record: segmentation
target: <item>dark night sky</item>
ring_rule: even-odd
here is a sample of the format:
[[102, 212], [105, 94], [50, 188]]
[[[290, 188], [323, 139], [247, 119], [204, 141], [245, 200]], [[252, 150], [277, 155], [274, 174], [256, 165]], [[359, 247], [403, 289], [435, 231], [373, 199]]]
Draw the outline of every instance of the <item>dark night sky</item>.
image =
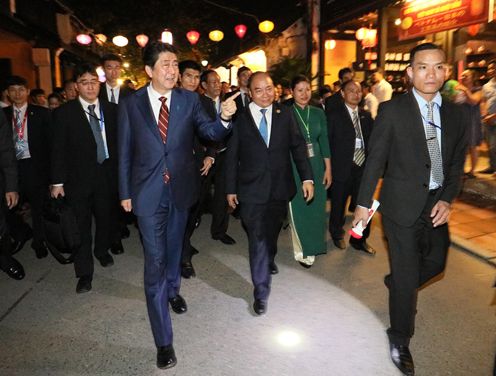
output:
[[[143, 32], [152, 38], [159, 38], [161, 31], [165, 28], [170, 28], [174, 35], [174, 44], [180, 49], [189, 49], [189, 44], [185, 35], [187, 31], [194, 29], [201, 33], [198, 49], [206, 51], [210, 50], [212, 54], [228, 55], [233, 46], [238, 46], [239, 42], [233, 30], [235, 25], [243, 22], [249, 29], [242, 43], [246, 43], [261, 36], [256, 21], [251, 17], [227, 11], [211, 5], [202, 0], [105, 0], [63, 0], [88, 27], [92, 27], [95, 33], [103, 33], [110, 37], [121, 33], [134, 42], [134, 36]], [[295, 0], [250, 1], [244, 0], [214, 0], [218, 4], [256, 15], [260, 21], [270, 18], [276, 25], [276, 32], [282, 30], [304, 14], [306, 3]], [[216, 28], [224, 32], [224, 40], [214, 47], [208, 39], [208, 32]]]

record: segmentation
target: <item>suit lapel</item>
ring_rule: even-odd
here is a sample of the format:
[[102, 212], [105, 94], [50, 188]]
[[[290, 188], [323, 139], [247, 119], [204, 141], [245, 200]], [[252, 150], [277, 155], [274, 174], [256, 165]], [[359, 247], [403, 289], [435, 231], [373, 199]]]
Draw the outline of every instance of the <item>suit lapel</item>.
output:
[[[250, 107], [246, 108], [245, 113], [248, 119], [249, 126], [252, 127], [252, 128], [256, 134], [256, 138], [257, 136], [260, 142], [261, 142], [267, 147], [263, 138], [262, 137], [249, 108]], [[270, 146], [270, 141], [269, 144]]]
[[445, 172], [446, 170], [446, 166], [444, 162], [447, 161], [448, 135], [448, 130], [447, 132], [450, 122], [450, 114], [447, 110], [447, 106], [445, 105], [441, 105], [440, 111], [441, 127], [441, 150], [444, 169]]
[[158, 125], [154, 116], [153, 111], [148, 95], [148, 91], [145, 86], [141, 92], [137, 94], [137, 106], [142, 115], [145, 120], [145, 124], [149, 127], [152, 132], [158, 140], [158, 141], [162, 142], [158, 129]]
[[408, 129], [412, 137], [412, 143], [415, 145], [421, 145], [423, 156], [429, 160], [430, 160], [429, 151], [428, 151], [426, 138], [423, 119], [422, 118], [418, 103], [413, 94], [414, 93], [408, 93], [408, 98], [406, 98], [405, 115], [405, 120], [410, 122]]
[[184, 111], [182, 110], [183, 104], [183, 96], [181, 92], [177, 90], [173, 89], [171, 93], [171, 101], [169, 109], [169, 120], [167, 134], [168, 134], [167, 139], [167, 146], [171, 146], [169, 142], [175, 142], [173, 141], [179, 138], [173, 137], [173, 134], [179, 130], [179, 124], [181, 120], [180, 114]]
[[274, 141], [272, 141], [278, 138], [274, 137], [275, 133], [279, 130], [280, 127], [278, 125], [280, 117], [280, 113], [281, 111], [277, 105], [273, 103], [272, 108], [272, 116], [271, 123], [270, 136], [269, 143], [268, 147], [270, 148]]

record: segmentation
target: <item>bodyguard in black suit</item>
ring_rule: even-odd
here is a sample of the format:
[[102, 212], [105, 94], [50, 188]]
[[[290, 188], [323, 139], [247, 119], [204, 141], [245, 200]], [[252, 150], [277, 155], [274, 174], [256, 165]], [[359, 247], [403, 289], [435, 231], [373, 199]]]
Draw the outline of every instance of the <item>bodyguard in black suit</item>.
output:
[[114, 54], [106, 54], [101, 58], [101, 62], [105, 75], [106, 81], [101, 86], [99, 97], [100, 100], [118, 104], [120, 99], [124, 98], [135, 91], [128, 87], [119, 85], [118, 80], [121, 75], [122, 58]]
[[[333, 111], [343, 103], [343, 97], [340, 90], [332, 95], [327, 97], [324, 102], [325, 110], [326, 114], [332, 113]], [[341, 84], [341, 89], [345, 82], [350, 80], [354, 78], [354, 73], [352, 69], [346, 67], [339, 70], [338, 75], [339, 81]]]
[[[48, 109], [35, 105], [28, 104], [29, 90], [25, 79], [18, 76], [12, 76], [7, 81], [8, 93], [13, 105], [4, 109], [6, 117], [12, 124], [14, 145], [16, 150], [16, 158], [18, 162], [19, 190], [21, 202], [28, 201], [31, 208], [33, 231], [33, 241], [31, 246], [35, 251], [38, 258], [46, 257], [48, 253], [46, 246], [42, 222], [42, 211], [43, 203], [48, 193], [50, 148], [51, 116]], [[15, 225], [12, 213], [7, 220], [11, 226]]]
[[[11, 255], [10, 239], [6, 235], [6, 227], [5, 213], [7, 209], [11, 209], [18, 203], [17, 182], [17, 173], [15, 153], [14, 147], [12, 141], [12, 134], [11, 127], [2, 111], [0, 111], [0, 192], [2, 199], [0, 203], [0, 270], [4, 271], [8, 276], [14, 279], [20, 280], [25, 277], [25, 273], [21, 264], [15, 259]], [[5, 196], [5, 202], [3, 199]]]
[[117, 154], [116, 150], [117, 132], [117, 105], [98, 100], [99, 84], [95, 66], [84, 64], [75, 69], [75, 79], [80, 98], [69, 102], [57, 109], [54, 115], [54, 132], [52, 154], [52, 185], [51, 193], [53, 197], [65, 196], [70, 206], [74, 209], [78, 222], [83, 245], [75, 252], [74, 261], [76, 275], [79, 279], [76, 292], [80, 293], [90, 291], [93, 274], [92, 238], [91, 229], [92, 216], [95, 216], [95, 240], [94, 253], [103, 267], [113, 265], [113, 258], [108, 252], [116, 224], [115, 211], [113, 206], [117, 189]]
[[450, 243], [447, 223], [452, 201], [459, 192], [465, 157], [467, 120], [459, 107], [442, 99], [439, 91], [445, 80], [445, 53], [436, 44], [424, 43], [414, 48], [410, 53], [410, 66], [406, 69], [414, 87], [410, 93], [392, 99], [380, 105], [368, 149], [369, 153], [362, 179], [353, 224], [365, 223], [378, 180], [383, 176], [383, 182], [380, 197], [384, 231], [388, 241], [391, 272], [384, 281], [389, 290], [390, 327], [387, 331], [389, 337], [391, 357], [395, 365], [406, 375], [414, 375], [414, 363], [408, 346], [414, 332], [417, 294], [418, 290], [434, 277], [443, 272]]
[[252, 76], [252, 71], [247, 66], [243, 66], [238, 69], [237, 74], [237, 78], [238, 82], [239, 90], [234, 91], [227, 94], [225, 98], [226, 99], [238, 92], [242, 93], [235, 99], [237, 109], [235, 114], [234, 119], [241, 113], [245, 111], [251, 101], [249, 89], [248, 84], [251, 74]]
[[[328, 130], [333, 178], [332, 184], [330, 188], [331, 208], [329, 223], [329, 231], [335, 245], [341, 249], [346, 249], [343, 226], [345, 222], [346, 204], [348, 197], [351, 196], [350, 210], [354, 210], [359, 187], [366, 159], [366, 149], [372, 129], [373, 121], [369, 112], [358, 109], [362, 96], [361, 85], [353, 80], [344, 82], [341, 91], [343, 102], [335, 106], [334, 110], [326, 113], [328, 124]], [[368, 226], [360, 240], [350, 237], [350, 244], [353, 248], [375, 255], [373, 248], [366, 243], [370, 230]]]
[[250, 267], [254, 290], [255, 301], [253, 306], [255, 313], [260, 315], [265, 313], [270, 290], [271, 274], [277, 273], [277, 267], [274, 261], [277, 249], [277, 242], [282, 223], [286, 216], [288, 201], [296, 194], [296, 189], [291, 164], [292, 156], [302, 181], [305, 198], [309, 201], [313, 198], [313, 175], [307, 156], [307, 146], [290, 108], [273, 104], [274, 98], [274, 85], [269, 75], [264, 72], [256, 72], [250, 78], [249, 86], [252, 100], [247, 110], [238, 116], [233, 126], [233, 133], [228, 143], [226, 166], [226, 189], [229, 205], [234, 209], [239, 203], [241, 218], [248, 234]]

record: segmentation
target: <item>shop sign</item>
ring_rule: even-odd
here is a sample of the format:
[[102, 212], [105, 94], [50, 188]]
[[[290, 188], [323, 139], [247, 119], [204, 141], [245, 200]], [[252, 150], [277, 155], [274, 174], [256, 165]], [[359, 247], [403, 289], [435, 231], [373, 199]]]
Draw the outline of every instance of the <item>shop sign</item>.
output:
[[403, 40], [423, 36], [427, 34], [434, 33], [478, 23], [484, 23], [492, 20], [494, 0], [411, 0], [405, 2], [401, 10], [401, 23], [399, 28], [399, 40]]

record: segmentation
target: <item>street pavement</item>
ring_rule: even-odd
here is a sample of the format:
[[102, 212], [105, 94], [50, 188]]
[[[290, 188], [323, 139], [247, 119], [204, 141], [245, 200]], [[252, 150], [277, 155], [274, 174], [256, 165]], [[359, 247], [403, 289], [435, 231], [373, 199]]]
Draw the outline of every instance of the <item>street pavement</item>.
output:
[[[387, 254], [379, 221], [374, 220], [370, 242], [378, 251], [375, 258], [352, 249], [338, 250], [329, 242], [329, 254], [317, 258], [315, 265], [307, 271], [292, 259], [289, 229], [281, 233], [277, 261], [281, 272], [273, 278], [272, 291], [266, 316], [256, 317], [252, 311], [252, 292], [247, 255], [247, 240], [239, 221], [232, 219], [229, 232], [238, 242], [230, 247], [211, 239], [208, 232], [210, 216], [206, 215], [192, 242], [201, 252], [193, 258], [198, 278], [183, 281], [182, 293], [188, 303], [188, 312], [182, 316], [172, 313], [178, 365], [170, 370], [160, 371], [155, 366], [155, 349], [149, 327], [143, 290], [143, 257], [136, 229], [132, 228], [131, 237], [123, 242], [127, 252], [115, 257], [115, 266], [105, 269], [96, 264], [93, 289], [89, 294], [75, 295], [76, 280], [71, 265], [59, 265], [51, 256], [38, 261], [27, 245], [18, 255], [28, 274], [22, 282], [9, 279], [3, 272], [0, 277], [0, 375], [81, 375], [282, 376], [310, 376], [399, 375], [389, 358], [386, 330], [388, 323], [387, 293], [382, 281], [388, 270]], [[444, 278], [419, 293], [416, 335], [411, 344], [418, 375], [490, 375], [496, 346], [494, 280], [495, 268], [480, 259], [452, 248]]]

